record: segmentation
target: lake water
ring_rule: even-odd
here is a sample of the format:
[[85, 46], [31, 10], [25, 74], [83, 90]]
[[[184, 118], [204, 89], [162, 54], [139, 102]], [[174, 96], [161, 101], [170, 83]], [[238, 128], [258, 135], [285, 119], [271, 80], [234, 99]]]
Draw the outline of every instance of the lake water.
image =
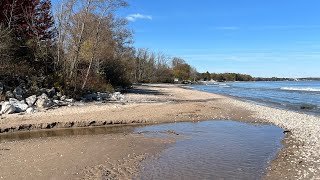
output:
[[268, 164], [275, 156], [278, 151], [281, 147], [281, 140], [283, 137], [283, 131], [278, 127], [267, 125], [258, 125], [248, 124], [231, 121], [208, 121], [196, 123], [186, 123], [168, 124], [152, 126], [147, 126], [137, 131], [158, 132], [170, 130], [186, 136], [186, 139], [180, 140], [160, 154], [159, 157], [143, 162], [141, 169], [141, 173], [138, 179], [176, 179], [243, 179], [247, 180], [254, 179], [261, 179], [266, 171]]
[[276, 107], [281, 108], [315, 114], [320, 114], [320, 81], [281, 81], [279, 82], [230, 82], [201, 85], [192, 85], [193, 88], [201, 91], [210, 92], [224, 95], [228, 95], [243, 99]]

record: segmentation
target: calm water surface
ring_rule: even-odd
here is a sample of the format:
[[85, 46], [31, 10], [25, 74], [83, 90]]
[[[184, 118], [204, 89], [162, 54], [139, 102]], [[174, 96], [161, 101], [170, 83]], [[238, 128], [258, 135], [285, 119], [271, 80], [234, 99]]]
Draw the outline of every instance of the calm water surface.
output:
[[151, 131], [158, 131], [171, 130], [186, 135], [187, 139], [179, 140], [165, 151], [161, 153], [159, 157], [154, 159], [145, 161], [142, 165], [140, 177], [138, 179], [205, 179], [243, 179], [247, 180], [254, 179], [261, 179], [264, 174], [269, 162], [273, 159], [278, 151], [281, 147], [281, 140], [283, 137], [283, 130], [277, 127], [268, 125], [254, 125], [230, 121], [208, 121], [196, 123], [185, 123], [169, 124], [145, 127], [138, 130]]

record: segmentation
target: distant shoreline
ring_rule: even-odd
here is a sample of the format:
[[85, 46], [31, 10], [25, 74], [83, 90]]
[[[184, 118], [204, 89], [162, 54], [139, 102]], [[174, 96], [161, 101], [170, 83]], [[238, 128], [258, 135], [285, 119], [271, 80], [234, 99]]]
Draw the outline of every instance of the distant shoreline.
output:
[[[299, 82], [295, 82], [292, 85], [291, 82], [285, 81], [270, 82], [270, 81], [234, 82], [228, 82], [202, 81], [197, 84], [193, 84], [190, 86], [196, 90], [199, 88], [202, 89], [206, 92], [215, 93], [242, 101], [246, 101], [247, 102], [279, 109], [292, 111], [300, 113], [307, 113], [305, 114], [320, 116], [320, 105], [317, 101], [317, 95], [315, 95], [320, 93], [320, 86], [314, 86], [319, 81], [305, 81], [305, 83], [299, 84]], [[285, 97], [276, 95], [279, 93], [286, 95], [293, 95], [293, 97]], [[288, 82], [290, 84], [281, 84], [281, 86], [277, 86], [277, 82], [282, 83]], [[290, 101], [290, 98], [300, 98], [296, 101]], [[312, 82], [317, 82], [314, 84], [304, 84], [306, 83], [310, 83]], [[249, 92], [251, 92], [255, 95], [251, 96]], [[312, 101], [308, 101], [313, 98], [312, 97], [316, 98]], [[308, 95], [309, 99], [303, 95]], [[249, 83], [257, 83], [256, 85]], [[272, 97], [267, 96], [272, 94]], [[266, 93], [263, 92], [267, 89]], [[273, 92], [274, 94], [269, 93]], [[282, 100], [280, 99], [285, 98]]]

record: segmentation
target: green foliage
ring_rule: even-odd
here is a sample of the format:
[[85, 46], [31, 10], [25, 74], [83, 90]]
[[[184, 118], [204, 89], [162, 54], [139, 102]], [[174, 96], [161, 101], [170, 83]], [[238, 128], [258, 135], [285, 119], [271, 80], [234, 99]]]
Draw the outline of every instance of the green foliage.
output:
[[172, 62], [173, 66], [173, 73], [174, 77], [179, 79], [180, 80], [188, 80], [190, 78], [191, 70], [191, 66], [184, 61], [183, 59], [177, 58], [173, 58]]

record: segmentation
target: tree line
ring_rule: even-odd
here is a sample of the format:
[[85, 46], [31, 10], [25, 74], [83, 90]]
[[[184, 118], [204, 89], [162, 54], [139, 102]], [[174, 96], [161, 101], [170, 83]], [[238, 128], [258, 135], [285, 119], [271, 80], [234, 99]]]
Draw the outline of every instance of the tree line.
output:
[[1, 0], [0, 6], [0, 81], [11, 86], [18, 86], [20, 82], [15, 79], [28, 78], [32, 80], [31, 84], [37, 84], [46, 87], [54, 87], [63, 93], [70, 94], [79, 94], [89, 91], [106, 91], [119, 86], [125, 87], [135, 83], [142, 83], [173, 82], [175, 78], [182, 79], [195, 79], [196, 70], [180, 58], [171, 58], [161, 53], [152, 52], [147, 49], [137, 49], [133, 47], [133, 33], [128, 27], [128, 21], [123, 17], [117, 17], [116, 12], [128, 6], [126, 0], [62, 0], [53, 15], [52, 10], [52, 5], [50, 0]]
[[209, 81], [212, 80], [220, 82], [229, 81], [255, 81], [255, 77], [254, 79], [251, 75], [236, 73], [209, 73], [207, 70], [207, 72], [199, 74], [198, 79], [199, 80]]

